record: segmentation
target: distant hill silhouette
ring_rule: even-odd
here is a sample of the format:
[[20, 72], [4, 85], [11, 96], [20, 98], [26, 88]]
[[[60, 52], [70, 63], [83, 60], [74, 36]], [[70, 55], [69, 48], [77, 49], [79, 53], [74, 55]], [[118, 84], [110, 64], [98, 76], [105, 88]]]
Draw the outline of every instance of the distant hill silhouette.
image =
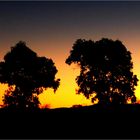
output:
[[0, 121], [1, 125], [0, 130], [1, 133], [0, 138], [30, 138], [37, 139], [42, 138], [47, 139], [45, 138], [61, 139], [66, 138], [77, 139], [85, 139], [89, 138], [91, 139], [96, 138], [100, 139], [109, 138], [140, 138], [139, 132], [139, 128], [140, 122], [139, 120], [140, 116], [140, 105], [134, 104], [128, 104], [130, 105], [105, 106], [95, 105], [76, 108], [69, 108], [47, 109], [43, 109], [36, 111], [35, 110], [29, 111], [23, 111], [9, 110], [0, 109]]
[[6, 108], [2, 108], [0, 109], [0, 113], [8, 112], [15, 113], [13, 112], [18, 113], [18, 112], [21, 113], [31, 112], [34, 113], [32, 112], [39, 113], [44, 113], [50, 115], [48, 114], [55, 113], [59, 113], [57, 114], [62, 113], [62, 114], [69, 113], [76, 113], [76, 114], [81, 112], [82, 113], [91, 113], [95, 114], [100, 112], [101, 113], [129, 113], [135, 112], [136, 113], [140, 113], [140, 104], [131, 104], [115, 105], [109, 105], [105, 106], [98, 104], [95, 105], [83, 106], [69, 107], [71, 108], [66, 107], [56, 108], [55, 109], [43, 108], [36, 110], [19, 110], [8, 108], [10, 109]]

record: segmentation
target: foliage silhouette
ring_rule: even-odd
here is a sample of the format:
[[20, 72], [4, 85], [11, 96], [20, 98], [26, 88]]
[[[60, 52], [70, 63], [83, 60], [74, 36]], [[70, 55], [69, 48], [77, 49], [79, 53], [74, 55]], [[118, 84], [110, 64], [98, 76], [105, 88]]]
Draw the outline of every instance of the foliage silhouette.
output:
[[97, 99], [99, 104], [126, 104], [129, 99], [132, 103], [136, 102], [136, 97], [134, 93], [135, 87], [136, 86], [138, 81], [137, 76], [133, 74], [132, 69], [133, 69], [133, 65], [130, 51], [128, 51], [121, 41], [118, 40], [114, 41], [110, 39], [104, 38], [100, 39], [102, 40], [96, 41], [82, 39], [78, 39], [74, 44], [71, 51], [70, 52], [70, 56], [66, 59], [66, 63], [70, 65], [70, 64], [75, 63], [79, 65], [80, 69], [80, 74], [81, 75], [77, 76], [76, 81], [79, 87], [77, 91], [77, 94], [83, 93], [88, 100], [91, 96], [93, 104]]
[[[11, 47], [11, 51], [7, 53], [4, 57], [4, 61], [0, 63], [0, 82], [3, 83], [8, 84], [8, 88], [4, 96], [4, 106], [9, 108], [26, 109], [38, 108], [40, 103], [38, 97], [39, 94], [43, 92], [43, 88], [53, 88], [55, 93], [59, 85], [60, 81], [60, 79], [55, 79], [55, 76], [57, 72], [57, 70], [52, 59], [50, 59], [43, 57], [38, 57], [37, 54], [27, 47], [25, 42], [21, 41], [20, 41], [13, 47]], [[14, 85], [15, 87], [12, 86]]]

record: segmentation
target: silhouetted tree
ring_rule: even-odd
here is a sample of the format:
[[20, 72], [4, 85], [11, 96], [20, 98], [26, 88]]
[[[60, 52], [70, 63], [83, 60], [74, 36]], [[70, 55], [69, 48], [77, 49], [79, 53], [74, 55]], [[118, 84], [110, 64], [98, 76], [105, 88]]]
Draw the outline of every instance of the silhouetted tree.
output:
[[87, 99], [91, 96], [93, 104], [98, 98], [98, 103], [101, 104], [126, 104], [128, 99], [129, 99], [134, 103], [136, 100], [135, 93], [134, 95], [135, 86], [137, 86], [137, 80], [138, 82], [137, 76], [133, 74], [132, 70], [133, 68], [133, 64], [131, 60], [131, 54], [122, 43], [122, 42], [118, 40], [114, 41], [110, 39], [103, 38], [103, 39], [93, 42], [95, 41], [90, 40], [78, 39], [74, 44], [71, 51], [70, 52], [70, 56], [66, 59], [66, 63], [70, 65], [71, 63], [75, 63], [79, 65], [80, 69], [80, 74], [76, 79], [77, 85], [78, 83], [79, 88], [77, 91], [78, 94], [83, 93]]
[[9, 87], [6, 92], [4, 96], [4, 104], [6, 107], [23, 109], [32, 108], [38, 108], [40, 103], [38, 99], [38, 95], [43, 92], [43, 88], [53, 88], [55, 93], [59, 84], [60, 79], [55, 80], [55, 76], [57, 72], [57, 70], [52, 60], [44, 57], [38, 57], [37, 54], [27, 47], [25, 42], [20, 41], [13, 47], [11, 47], [11, 51], [7, 53], [4, 57], [4, 61], [0, 63], [0, 82], [3, 83], [8, 84]]

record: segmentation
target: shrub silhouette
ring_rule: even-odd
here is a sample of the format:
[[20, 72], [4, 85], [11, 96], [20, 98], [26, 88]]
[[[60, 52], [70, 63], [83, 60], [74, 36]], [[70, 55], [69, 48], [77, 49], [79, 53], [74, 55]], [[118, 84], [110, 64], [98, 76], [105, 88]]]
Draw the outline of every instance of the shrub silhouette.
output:
[[82, 39], [78, 39], [74, 44], [71, 51], [70, 52], [70, 56], [66, 59], [66, 63], [70, 65], [70, 64], [75, 63], [79, 65], [80, 69], [80, 74], [81, 75], [77, 76], [76, 81], [79, 87], [77, 91], [77, 94], [83, 93], [87, 99], [91, 96], [93, 104], [98, 98], [98, 103], [101, 104], [126, 104], [128, 99], [130, 99], [132, 103], [136, 102], [136, 98], [134, 92], [138, 80], [136, 75], [134, 75], [132, 71], [133, 67], [133, 64], [131, 60], [131, 54], [122, 43], [122, 42], [118, 40], [114, 41], [110, 39], [104, 38], [100, 39], [102, 40], [96, 41]]
[[[44, 57], [38, 57], [37, 54], [27, 47], [25, 42], [21, 41], [20, 41], [13, 47], [11, 47], [11, 51], [7, 53], [4, 57], [4, 61], [0, 63], [0, 82], [3, 83], [7, 83], [9, 87], [5, 94], [3, 99], [5, 107], [21, 109], [29, 109], [34, 108], [34, 109], [39, 107], [39, 103], [38, 95], [43, 92], [43, 88], [53, 88], [55, 93], [56, 90], [59, 85], [60, 79], [55, 80], [55, 76], [57, 72], [57, 70], [52, 60]], [[15, 85], [15, 88], [12, 86]]]

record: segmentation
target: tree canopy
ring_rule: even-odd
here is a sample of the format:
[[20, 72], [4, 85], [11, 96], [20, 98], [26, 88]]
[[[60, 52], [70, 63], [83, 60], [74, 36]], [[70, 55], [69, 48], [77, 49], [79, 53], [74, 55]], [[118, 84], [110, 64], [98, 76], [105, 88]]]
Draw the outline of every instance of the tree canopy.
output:
[[[0, 82], [3, 83], [8, 84], [9, 87], [4, 96], [4, 105], [7, 107], [24, 109], [27, 108], [38, 108], [40, 103], [38, 97], [39, 94], [42, 93], [44, 88], [53, 88], [55, 93], [59, 85], [60, 81], [60, 79], [56, 79], [55, 76], [57, 72], [57, 70], [54, 63], [51, 59], [44, 57], [39, 57], [36, 53], [26, 46], [26, 42], [20, 41], [13, 47], [11, 47], [11, 51], [7, 53], [4, 57], [4, 61], [0, 62]], [[16, 87], [14, 89], [13, 85], [14, 86]]]
[[99, 104], [126, 104], [129, 99], [132, 103], [136, 102], [136, 97], [134, 93], [135, 87], [136, 86], [138, 81], [137, 76], [133, 74], [133, 65], [130, 51], [128, 51], [126, 47], [123, 45], [121, 41], [117, 40], [114, 41], [110, 39], [104, 38], [100, 39], [102, 40], [96, 41], [81, 39], [76, 40], [76, 41], [73, 46], [69, 56], [66, 60], [66, 63], [70, 65], [70, 64], [75, 63], [79, 65], [80, 69], [80, 74], [81, 75], [77, 76], [76, 81], [79, 87], [77, 91], [77, 94], [83, 93], [87, 99], [91, 97], [94, 104], [97, 99]]

